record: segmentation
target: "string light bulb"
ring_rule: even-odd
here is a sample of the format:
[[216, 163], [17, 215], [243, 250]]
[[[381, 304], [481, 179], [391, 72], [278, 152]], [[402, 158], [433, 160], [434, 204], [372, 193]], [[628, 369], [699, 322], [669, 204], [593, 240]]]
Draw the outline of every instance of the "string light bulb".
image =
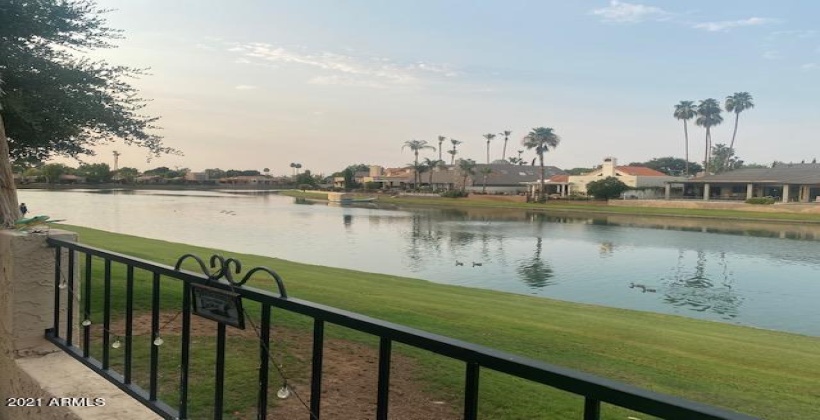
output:
[[91, 325], [92, 323], [93, 322], [89, 319], [84, 319], [81, 323], [82, 326], [86, 327]]
[[282, 387], [277, 391], [277, 397], [281, 399], [285, 399], [289, 397], [291, 393], [291, 392], [287, 384], [288, 383], [284, 383]]
[[121, 347], [121, 342], [118, 336], [117, 337], [116, 335], [115, 340], [111, 345], [112, 348], [117, 349], [120, 347]]
[[67, 286], [67, 282], [64, 280], [63, 280], [58, 284], [58, 288], [63, 289], [65, 289]]
[[160, 337], [162, 336], [157, 335], [157, 337], [153, 340], [153, 344], [156, 346], [161, 346], [164, 342], [164, 340]]

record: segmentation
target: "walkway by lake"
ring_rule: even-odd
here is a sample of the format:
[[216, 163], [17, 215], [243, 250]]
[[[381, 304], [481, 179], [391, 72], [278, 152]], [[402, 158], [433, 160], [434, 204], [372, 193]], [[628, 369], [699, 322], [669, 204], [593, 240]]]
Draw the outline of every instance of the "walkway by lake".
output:
[[518, 210], [452, 209], [388, 210], [371, 207], [336, 207], [263, 192], [235, 191], [56, 191], [28, 190], [18, 192], [33, 215], [44, 214], [81, 226], [232, 251], [270, 256], [301, 262], [418, 278], [438, 282], [610, 306], [673, 314], [820, 336], [820, 306], [813, 301], [820, 291], [820, 228], [801, 226], [638, 218], [626, 216], [594, 217], [558, 217]]

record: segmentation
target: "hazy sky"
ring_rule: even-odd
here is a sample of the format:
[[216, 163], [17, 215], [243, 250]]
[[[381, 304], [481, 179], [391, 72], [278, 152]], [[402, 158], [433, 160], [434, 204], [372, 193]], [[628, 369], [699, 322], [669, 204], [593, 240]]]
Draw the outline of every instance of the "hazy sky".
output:
[[[271, 169], [272, 174], [290, 174], [292, 161], [316, 173], [330, 173], [355, 163], [401, 166], [413, 161], [412, 152], [401, 149], [405, 140], [422, 139], [437, 145], [438, 134], [463, 141], [458, 156], [485, 162], [485, 134], [512, 130], [507, 157], [519, 150], [521, 138], [533, 127], [550, 126], [563, 138], [558, 148], [547, 154], [547, 163], [563, 168], [594, 166], [606, 156], [616, 156], [621, 164], [666, 156], [684, 157], [683, 124], [671, 116], [679, 100], [723, 99], [734, 92], [747, 91], [754, 95], [755, 108], [741, 114], [736, 151], [745, 162], [800, 161], [820, 157], [818, 144], [820, 83], [820, 2], [813, 1], [550, 1], [387, 1], [367, 0], [325, 1], [101, 0], [102, 7], [117, 9], [108, 15], [110, 26], [126, 31], [119, 48], [98, 53], [111, 63], [151, 68], [152, 75], [133, 82], [151, 102], [149, 113], [160, 116], [166, 145], [183, 150], [185, 157], [164, 157], [147, 163], [145, 150], [118, 145], [98, 148], [99, 155], [85, 160], [113, 164], [112, 149], [121, 151], [120, 165], [148, 169], [156, 166], [235, 169]], [[690, 126], [690, 161], [701, 161], [704, 153], [702, 128]], [[734, 114], [723, 113], [725, 122], [714, 130], [714, 143], [730, 143]], [[491, 146], [491, 159], [500, 159], [503, 140], [496, 138]]]

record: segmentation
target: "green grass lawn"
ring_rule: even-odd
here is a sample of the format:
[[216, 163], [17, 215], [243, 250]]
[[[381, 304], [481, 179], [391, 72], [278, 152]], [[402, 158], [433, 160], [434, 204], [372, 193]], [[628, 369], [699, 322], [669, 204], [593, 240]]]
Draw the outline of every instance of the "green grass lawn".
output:
[[[289, 295], [359, 313], [614, 379], [644, 388], [727, 408], [768, 419], [814, 419], [819, 418], [820, 338], [743, 327], [658, 314], [602, 307], [456, 286], [442, 285], [420, 280], [295, 263], [273, 258], [233, 253], [70, 226], [62, 227], [80, 233], [80, 242], [171, 266], [181, 254], [193, 253], [205, 258], [215, 253], [238, 258], [246, 268], [257, 266], [273, 268], [285, 279]], [[576, 396], [552, 390], [544, 386], [482, 370], [480, 416], [489, 419], [579, 418], [583, 400]], [[423, 351], [396, 347], [417, 360], [427, 388], [455, 404], [460, 404], [464, 365]], [[143, 312], [150, 308], [150, 284], [145, 273], [138, 273], [135, 309]], [[309, 319], [276, 311], [275, 323], [292, 328], [309, 328]], [[163, 308], [178, 306], [179, 284], [163, 285]], [[230, 395], [229, 408], [254, 406], [255, 391]], [[330, 335], [367, 343], [375, 341], [343, 328], [327, 328]], [[254, 374], [256, 357], [242, 350], [248, 357], [238, 359], [236, 369]], [[623, 419], [632, 414], [605, 405], [604, 418]], [[252, 280], [253, 286], [274, 289], [272, 280]], [[122, 287], [114, 286], [114, 305], [122, 304]], [[204, 401], [210, 398], [206, 389], [191, 396]], [[102, 296], [94, 295], [93, 305], [99, 309]], [[213, 352], [201, 351], [201, 357], [213, 358]], [[99, 322], [99, 313], [94, 313], [95, 323]], [[259, 313], [250, 304], [251, 313]], [[116, 274], [125, 270], [115, 267]]]

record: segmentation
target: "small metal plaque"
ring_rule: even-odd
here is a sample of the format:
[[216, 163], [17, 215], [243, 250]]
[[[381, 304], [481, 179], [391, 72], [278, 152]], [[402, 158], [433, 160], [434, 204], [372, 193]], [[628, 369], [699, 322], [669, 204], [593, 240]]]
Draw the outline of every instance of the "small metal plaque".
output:
[[238, 294], [206, 286], [191, 284], [193, 311], [197, 315], [241, 329], [245, 329], [241, 298]]

